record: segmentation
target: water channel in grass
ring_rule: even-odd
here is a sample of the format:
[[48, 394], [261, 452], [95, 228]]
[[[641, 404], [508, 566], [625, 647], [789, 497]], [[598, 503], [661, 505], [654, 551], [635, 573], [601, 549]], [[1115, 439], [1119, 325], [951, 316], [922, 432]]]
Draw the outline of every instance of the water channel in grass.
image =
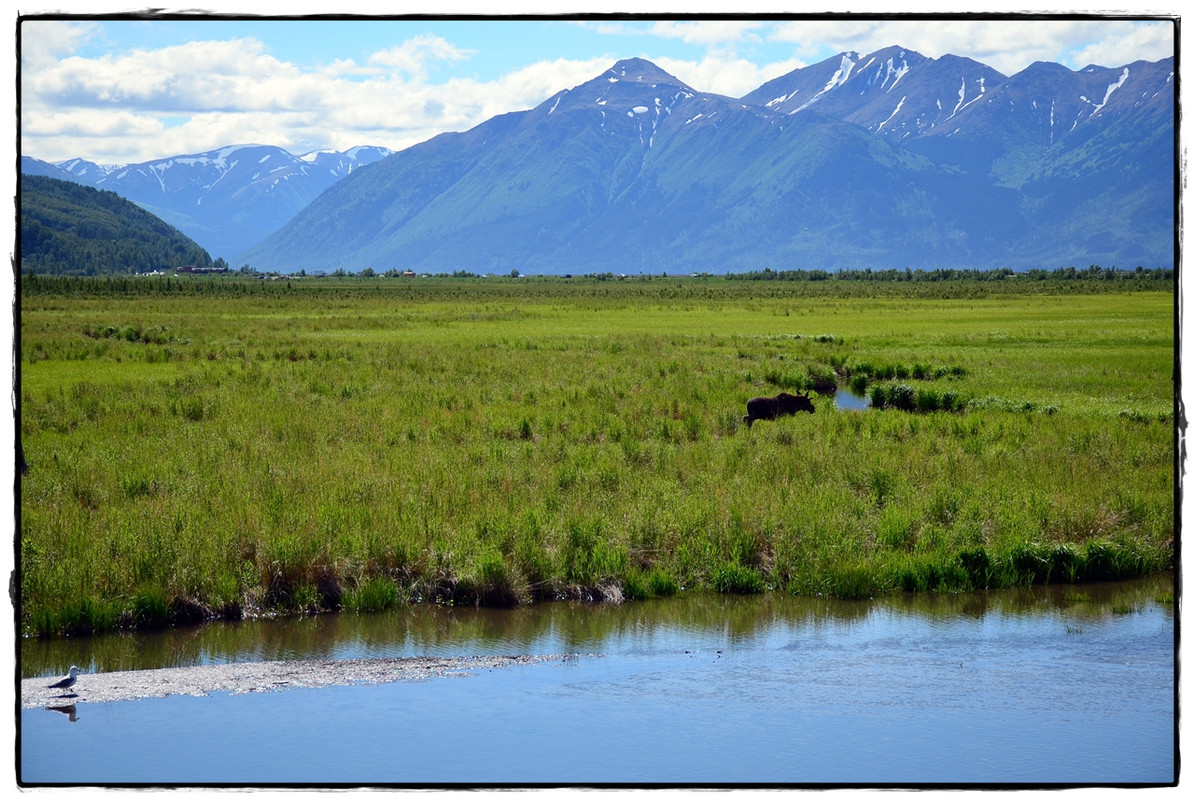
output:
[[856, 411], [870, 409], [870, 400], [867, 396], [858, 394], [846, 389], [839, 388], [834, 394], [835, 407], [839, 410]]
[[968, 595], [909, 595], [850, 602], [769, 594], [744, 597], [686, 593], [670, 599], [618, 605], [543, 604], [509, 611], [419, 606], [388, 613], [213, 624], [190, 629], [59, 642], [25, 640], [20, 647], [22, 677], [60, 676], [71, 663], [91, 672], [268, 660], [520, 654], [579, 656], [458, 677], [260, 693], [77, 704], [72, 715], [36, 707], [19, 711], [18, 768], [22, 784], [279, 785], [899, 785], [1170, 785], [1177, 778], [1175, 588], [1172, 576], [1120, 584], [1036, 588]]

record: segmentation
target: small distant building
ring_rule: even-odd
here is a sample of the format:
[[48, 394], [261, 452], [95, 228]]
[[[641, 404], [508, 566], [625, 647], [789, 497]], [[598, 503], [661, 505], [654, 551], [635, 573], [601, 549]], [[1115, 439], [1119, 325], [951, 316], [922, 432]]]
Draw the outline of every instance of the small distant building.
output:
[[409, 269], [402, 272], [402, 278], [413, 278], [417, 275], [413, 270]]
[[193, 274], [213, 274], [228, 273], [229, 267], [197, 267], [188, 265], [178, 269], [178, 273]]

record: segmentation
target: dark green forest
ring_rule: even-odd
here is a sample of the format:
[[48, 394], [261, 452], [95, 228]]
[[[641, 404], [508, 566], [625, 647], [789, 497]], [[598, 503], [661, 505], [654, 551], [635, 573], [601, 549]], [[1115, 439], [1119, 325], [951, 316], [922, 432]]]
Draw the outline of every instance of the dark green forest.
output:
[[199, 267], [223, 266], [221, 262], [214, 263], [206, 251], [167, 223], [117, 194], [43, 176], [21, 175], [19, 191], [20, 215], [20, 267], [22, 274], [110, 275], [170, 270], [188, 266]]

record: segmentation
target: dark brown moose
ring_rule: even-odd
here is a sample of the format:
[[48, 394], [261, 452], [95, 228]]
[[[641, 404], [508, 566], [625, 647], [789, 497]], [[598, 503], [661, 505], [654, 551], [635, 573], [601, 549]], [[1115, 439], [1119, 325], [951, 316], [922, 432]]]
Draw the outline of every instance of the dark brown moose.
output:
[[742, 418], [750, 429], [754, 421], [760, 419], [775, 419], [780, 416], [793, 415], [800, 411], [806, 411], [812, 414], [816, 411], [807, 394], [795, 395], [783, 392], [773, 397], [756, 397], [747, 401], [747, 415]]

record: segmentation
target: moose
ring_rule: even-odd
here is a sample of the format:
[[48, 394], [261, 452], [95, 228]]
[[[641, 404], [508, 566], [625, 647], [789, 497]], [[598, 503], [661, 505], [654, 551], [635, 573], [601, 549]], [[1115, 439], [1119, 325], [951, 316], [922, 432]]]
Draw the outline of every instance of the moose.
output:
[[798, 396], [783, 392], [773, 397], [755, 397], [747, 401], [747, 415], [742, 418], [750, 429], [754, 421], [760, 419], [775, 419], [781, 416], [794, 415], [799, 411], [816, 412], [814, 407], [806, 392]]

